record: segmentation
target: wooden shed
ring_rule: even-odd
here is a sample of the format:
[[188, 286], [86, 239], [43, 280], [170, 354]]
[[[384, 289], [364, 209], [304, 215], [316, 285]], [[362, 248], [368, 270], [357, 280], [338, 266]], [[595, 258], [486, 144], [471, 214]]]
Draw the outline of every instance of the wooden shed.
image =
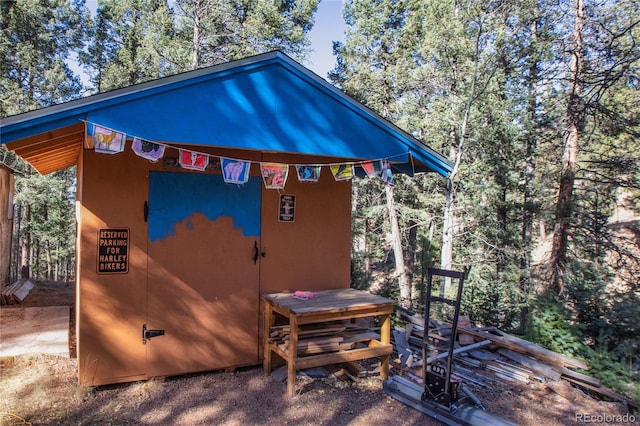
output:
[[350, 284], [351, 175], [433, 172], [446, 176], [452, 166], [446, 159], [332, 86], [284, 54], [276, 51], [100, 94], [3, 119], [0, 123], [2, 142], [44, 174], [77, 165], [77, 344], [79, 384], [96, 385], [256, 364], [261, 361], [259, 294], [285, 291], [347, 288]]

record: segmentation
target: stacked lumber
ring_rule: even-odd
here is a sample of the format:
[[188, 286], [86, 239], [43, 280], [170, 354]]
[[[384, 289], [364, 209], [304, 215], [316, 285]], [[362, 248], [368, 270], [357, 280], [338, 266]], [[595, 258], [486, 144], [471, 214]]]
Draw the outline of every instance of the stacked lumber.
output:
[[27, 296], [34, 285], [30, 280], [20, 279], [14, 283], [2, 289], [2, 291], [0, 294], [0, 305], [9, 305], [18, 304], [22, 302]]
[[458, 333], [466, 334], [481, 339], [486, 339], [501, 347], [525, 354], [559, 367], [566, 367], [577, 368], [587, 370], [588, 366], [585, 362], [551, 351], [533, 343], [517, 337], [508, 334], [494, 327], [477, 328], [463, 327], [459, 327]]
[[[474, 327], [458, 322], [456, 346], [452, 373], [461, 380], [482, 387], [491, 387], [497, 380], [503, 383], [518, 382], [527, 384], [536, 383], [543, 383], [551, 389], [559, 382], [579, 387], [588, 392], [622, 402], [629, 406], [640, 408], [640, 403], [617, 393], [603, 386], [600, 380], [573, 369], [588, 370], [587, 364], [583, 361], [548, 350], [538, 345], [507, 333], [495, 327]], [[425, 333], [423, 317], [402, 313], [401, 317], [406, 323], [405, 330], [397, 328], [392, 333], [394, 348], [398, 357], [393, 366], [403, 375], [417, 383], [422, 383], [422, 366], [443, 358], [443, 354], [427, 356], [426, 362], [423, 358], [422, 351]], [[433, 336], [441, 335], [452, 328], [447, 324], [441, 324], [430, 318], [427, 343], [427, 348], [434, 353]]]
[[[298, 330], [297, 355], [302, 356], [353, 349], [360, 343], [372, 340], [379, 340], [379, 334], [369, 327], [365, 327], [357, 323], [345, 322], [329, 322], [305, 325], [301, 325]], [[283, 351], [287, 351], [290, 337], [290, 325], [271, 327], [268, 342], [277, 344]]]

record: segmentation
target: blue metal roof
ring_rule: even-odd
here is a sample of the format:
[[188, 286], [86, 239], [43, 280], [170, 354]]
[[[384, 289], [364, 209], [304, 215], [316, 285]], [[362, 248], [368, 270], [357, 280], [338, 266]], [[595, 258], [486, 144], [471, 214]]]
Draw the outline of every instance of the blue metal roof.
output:
[[40, 155], [46, 155], [46, 134], [84, 121], [97, 124], [148, 140], [170, 143], [221, 147], [325, 156], [357, 160], [388, 159], [397, 170], [414, 171], [433, 171], [445, 176], [452, 170], [452, 164], [441, 155], [351, 98], [281, 52], [275, 51], [240, 60], [176, 75], [13, 116], [0, 120], [0, 143], [6, 143], [11, 150], [23, 140], [39, 135]]

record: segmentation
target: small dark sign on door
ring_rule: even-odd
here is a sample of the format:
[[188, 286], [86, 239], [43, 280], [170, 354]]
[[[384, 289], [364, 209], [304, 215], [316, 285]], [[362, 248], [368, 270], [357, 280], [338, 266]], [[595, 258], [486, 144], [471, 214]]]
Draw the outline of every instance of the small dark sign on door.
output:
[[98, 235], [98, 253], [97, 272], [101, 274], [124, 273], [128, 273], [128, 264], [129, 228], [115, 228], [113, 229], [100, 229]]
[[279, 221], [284, 222], [293, 222], [295, 215], [295, 195], [280, 195], [279, 220]]

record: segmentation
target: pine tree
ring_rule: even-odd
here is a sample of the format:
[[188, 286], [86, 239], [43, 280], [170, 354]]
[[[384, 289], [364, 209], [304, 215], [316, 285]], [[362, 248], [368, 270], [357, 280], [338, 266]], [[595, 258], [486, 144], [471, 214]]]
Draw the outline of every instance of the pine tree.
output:
[[551, 279], [554, 292], [562, 294], [564, 287], [564, 276], [567, 260], [567, 253], [568, 233], [571, 225], [572, 207], [572, 202], [579, 147], [579, 140], [583, 130], [586, 112], [583, 98], [584, 78], [584, 56], [583, 35], [586, 17], [584, 0], [576, 0], [574, 7], [574, 20], [571, 53], [571, 62], [567, 100], [566, 121], [563, 139], [563, 147], [562, 170], [557, 204], [552, 253], [552, 275]]
[[[621, 171], [629, 177], [628, 168], [616, 160], [628, 155], [630, 151], [620, 151], [617, 143], [607, 137], [612, 125], [620, 125], [628, 114], [618, 114], [618, 107], [611, 105], [609, 96], [620, 90], [625, 91], [633, 86], [633, 71], [640, 59], [637, 47], [639, 7], [637, 2], [625, 2], [618, 4], [587, 5], [581, 0], [576, 0], [573, 6], [573, 31], [570, 41], [570, 73], [568, 77], [565, 118], [564, 122], [562, 167], [556, 211], [551, 270], [551, 289], [557, 294], [563, 294], [567, 278], [566, 273], [573, 239], [583, 232], [577, 215], [581, 209], [581, 201], [595, 203], [594, 197], [600, 197], [598, 204], [606, 210], [615, 201], [605, 195], [614, 193], [614, 187], [622, 184], [625, 180], [633, 185], [633, 179], [616, 180], [615, 176]], [[637, 120], [626, 121], [626, 127], [613, 132], [618, 135], [632, 134]], [[594, 258], [602, 257], [602, 251], [596, 250]], [[599, 220], [593, 215], [589, 222], [595, 224]], [[596, 240], [601, 238], [599, 230], [594, 236]], [[609, 146], [614, 149], [605, 150], [603, 146]], [[601, 137], [593, 138], [599, 132]]]
[[[376, 2], [355, 0], [345, 3], [344, 14], [348, 26], [345, 44], [336, 46], [335, 50], [339, 57], [337, 68], [330, 73], [330, 77], [341, 85], [342, 89], [377, 112], [383, 117], [392, 120], [397, 116], [398, 100], [406, 82], [407, 58], [409, 53], [401, 48], [402, 31], [406, 20], [407, 1], [382, 1]], [[405, 258], [393, 187], [386, 185], [385, 190], [385, 201], [389, 224], [390, 243], [394, 257], [395, 272], [394, 277], [398, 282], [400, 303], [407, 308], [411, 304], [412, 288], [405, 262]], [[359, 189], [366, 189], [365, 185], [360, 185]]]
[[81, 28], [86, 12], [81, 1], [55, 0], [18, 0], [0, 2], [0, 118], [72, 99], [79, 95], [81, 87], [80, 79], [70, 70], [67, 60], [72, 52], [81, 48], [83, 38]]
[[70, 168], [44, 176], [34, 174], [16, 180], [16, 190], [15, 202], [18, 207], [17, 211], [22, 211], [21, 226], [14, 242], [22, 249], [17, 252], [22, 253], [16, 261], [19, 266], [25, 265], [30, 266], [30, 274], [34, 279], [51, 280], [67, 280], [74, 276], [75, 238], [75, 206], [73, 201], [75, 194], [75, 168]]
[[221, 63], [273, 50], [279, 49], [299, 60], [305, 60], [310, 44], [307, 34], [313, 26], [313, 16], [317, 8], [318, 0], [299, 0], [283, 2], [255, 2], [212, 0], [177, 0], [170, 11], [175, 29], [169, 33], [165, 31], [163, 38], [158, 41], [162, 47], [163, 58], [179, 71], [188, 70]]
[[[0, 118], [69, 100], [80, 96], [81, 86], [79, 78], [73, 74], [67, 62], [71, 54], [81, 48], [83, 40], [82, 25], [86, 18], [87, 11], [81, 1], [55, 0], [19, 1], [0, 1]], [[13, 170], [23, 173], [28, 173], [29, 167], [18, 159], [2, 145], [0, 152], [3, 162]], [[74, 240], [60, 239], [61, 243], [65, 244], [72, 259], [74, 247]], [[9, 247], [12, 236], [10, 232], [2, 232], [3, 247]], [[20, 188], [28, 180], [17, 175], [15, 187]], [[72, 228], [74, 217], [72, 215], [66, 219]], [[33, 241], [36, 237], [30, 236], [25, 241]], [[31, 229], [31, 223], [22, 229]], [[20, 198], [19, 188], [15, 200]], [[0, 278], [6, 282], [7, 275]], [[3, 268], [3, 275], [7, 274]]]
[[163, 34], [172, 29], [166, 0], [100, 0], [93, 24], [90, 28], [92, 39], [87, 48], [86, 53], [80, 55], [79, 59], [90, 76], [98, 91], [104, 91], [136, 84], [175, 73], [174, 69], [163, 57], [157, 46], [158, 40], [163, 40]]

